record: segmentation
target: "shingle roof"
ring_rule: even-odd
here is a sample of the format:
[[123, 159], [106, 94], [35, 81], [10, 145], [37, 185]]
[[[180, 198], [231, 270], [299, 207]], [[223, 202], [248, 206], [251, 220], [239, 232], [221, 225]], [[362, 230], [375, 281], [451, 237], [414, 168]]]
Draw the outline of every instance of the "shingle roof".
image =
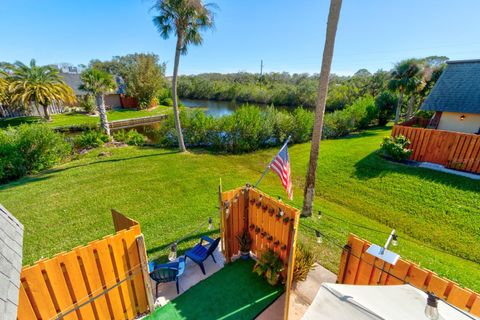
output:
[[469, 113], [476, 113], [480, 114], [480, 60], [465, 60], [463, 61], [449, 61], [446, 68], [433, 88], [430, 94], [420, 108], [426, 111], [439, 111]]
[[16, 319], [17, 315], [18, 298], [20, 285], [20, 273], [22, 266], [23, 227], [23, 225], [14, 217], [0, 204], [0, 319]]
[[79, 89], [79, 87], [82, 83], [80, 76], [80, 74], [76, 73], [60, 73], [60, 74], [64, 79], [65, 83], [71, 87], [74, 91], [76, 96], [81, 95], [85, 95], [88, 93], [84, 91]]
[[[87, 94], [88, 93], [84, 91], [79, 89], [79, 87], [82, 83], [81, 78], [79, 73], [60, 73], [60, 74], [64, 79], [65, 83], [71, 87], [74, 91], [76, 96], [82, 96]], [[119, 94], [124, 94], [125, 92], [125, 84], [123, 79], [119, 76], [115, 76], [114, 78], [117, 84], [117, 89], [116, 93]]]

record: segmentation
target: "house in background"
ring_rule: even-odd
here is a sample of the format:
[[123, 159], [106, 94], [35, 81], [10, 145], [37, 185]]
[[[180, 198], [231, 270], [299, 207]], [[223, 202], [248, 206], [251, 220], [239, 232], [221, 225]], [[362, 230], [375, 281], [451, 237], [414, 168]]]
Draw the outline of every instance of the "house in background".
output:
[[432, 90], [430, 94], [422, 105], [421, 110], [428, 111], [432, 111], [436, 112], [429, 124], [429, 128], [450, 131], [480, 134], [480, 60], [466, 60], [462, 61], [453, 61], [447, 62], [447, 66]]
[[410, 160], [432, 163], [443, 166], [447, 168], [480, 174], [480, 60], [467, 60], [463, 61], [450, 61], [429, 95], [422, 105], [420, 110], [436, 112], [431, 119], [412, 119], [400, 125], [395, 125], [392, 131], [392, 136], [403, 135], [411, 141], [409, 148], [413, 150]]
[[[82, 83], [80, 76], [80, 73], [76, 72], [63, 72], [59, 74], [64, 78], [64, 82], [68, 85], [73, 89], [78, 100], [84, 99], [88, 92], [78, 89]], [[118, 88], [116, 92], [107, 94], [105, 96], [105, 102], [107, 109], [119, 107], [123, 107], [122, 100], [122, 96], [124, 93], [124, 86], [123, 81], [120, 77], [116, 77], [117, 86]]]

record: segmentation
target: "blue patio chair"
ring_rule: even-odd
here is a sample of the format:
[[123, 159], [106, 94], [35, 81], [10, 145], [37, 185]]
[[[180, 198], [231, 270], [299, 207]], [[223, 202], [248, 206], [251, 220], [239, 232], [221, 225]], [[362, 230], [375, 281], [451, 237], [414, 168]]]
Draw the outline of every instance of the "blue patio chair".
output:
[[[199, 243], [193, 248], [189, 250], [185, 253], [185, 261], [187, 257], [199, 265], [203, 273], [206, 274], [203, 262], [204, 262], [210, 255], [215, 263], [217, 263], [213, 254], [219, 243], [220, 237], [215, 240], [211, 238], [206, 236], [202, 236]], [[206, 248], [203, 244], [203, 240], [210, 244]]]
[[168, 282], [175, 281], [176, 283], [177, 294], [179, 294], [179, 277], [184, 273], [185, 269], [185, 257], [183, 256], [179, 258], [178, 262], [174, 262], [156, 265], [155, 263], [149, 262], [150, 274], [151, 279], [156, 282], [156, 296], [158, 296], [158, 286], [160, 283], [164, 283]]

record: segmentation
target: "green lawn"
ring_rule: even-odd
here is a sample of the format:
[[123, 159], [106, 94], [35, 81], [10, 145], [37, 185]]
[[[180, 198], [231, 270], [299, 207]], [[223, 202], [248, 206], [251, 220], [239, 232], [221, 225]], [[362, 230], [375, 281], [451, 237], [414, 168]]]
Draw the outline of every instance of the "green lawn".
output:
[[[25, 224], [24, 264], [29, 264], [42, 257], [48, 257], [108, 234], [113, 231], [109, 209], [115, 208], [140, 222], [146, 237], [148, 253], [151, 257], [164, 259], [168, 251], [166, 244], [190, 233], [212, 216], [218, 221], [217, 189], [219, 178], [222, 178], [225, 190], [256, 181], [277, 150], [273, 149], [242, 155], [217, 155], [199, 151], [184, 155], [164, 149], [127, 147], [110, 150], [111, 156], [99, 157], [100, 150], [95, 150], [80, 159], [57, 167], [47, 172], [0, 187], [0, 202]], [[439, 172], [392, 163], [380, 158], [374, 153], [384, 136], [389, 134], [389, 128], [369, 130], [357, 136], [323, 142], [318, 171], [315, 207], [325, 213], [322, 218], [302, 219], [302, 223], [317, 227], [332, 240], [315, 247], [320, 262], [336, 272], [340, 251], [333, 243], [344, 245], [349, 231], [376, 243], [383, 243], [392, 227], [398, 229], [400, 245], [394, 249], [401, 255], [475, 290], [480, 291], [480, 182]], [[289, 147], [294, 184], [294, 206], [302, 207], [302, 187], [309, 155], [309, 143]], [[273, 195], [286, 196], [275, 174], [269, 173], [260, 185], [261, 189]], [[193, 245], [198, 238], [196, 233], [178, 246], [181, 251]], [[314, 243], [314, 233], [302, 227], [301, 240]], [[198, 233], [207, 233], [206, 228]]]
[[[64, 127], [86, 125], [95, 125], [99, 123], [99, 117], [78, 113], [67, 113], [63, 114], [52, 115], [52, 121], [47, 123], [48, 125], [55, 128], [60, 127]], [[173, 108], [165, 106], [159, 106], [150, 110], [136, 110], [122, 109], [112, 110], [107, 112], [107, 117], [109, 121], [121, 120], [126, 119], [158, 115], [167, 113]], [[26, 117], [23, 117], [7, 119], [0, 119], [0, 128], [4, 128], [10, 126], [15, 126], [24, 123], [44, 122], [43, 118], [34, 116], [30, 116]]]
[[246, 261], [238, 260], [237, 261], [227, 265], [222, 269], [185, 292], [164, 306], [155, 310], [147, 319], [152, 320], [174, 320], [193, 319], [200, 320], [219, 319], [239, 320], [248, 319], [253, 319], [274, 301], [283, 291], [283, 286], [279, 285], [275, 287], [270, 286], [265, 279], [252, 272], [253, 266], [253, 260]]

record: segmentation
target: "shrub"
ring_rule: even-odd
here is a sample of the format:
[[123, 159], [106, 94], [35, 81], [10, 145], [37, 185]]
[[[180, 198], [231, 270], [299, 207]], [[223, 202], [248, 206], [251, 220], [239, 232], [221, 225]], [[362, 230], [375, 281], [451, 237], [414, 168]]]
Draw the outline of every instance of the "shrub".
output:
[[103, 146], [103, 144], [110, 141], [110, 139], [107, 135], [96, 130], [88, 130], [79, 135], [74, 138], [74, 143], [75, 147], [80, 149], [95, 148], [102, 146]]
[[410, 141], [404, 135], [399, 135], [395, 137], [385, 137], [381, 145], [380, 151], [382, 154], [384, 156], [395, 161], [403, 161], [409, 159], [413, 151], [406, 148], [410, 145]]
[[377, 119], [378, 117], [378, 125], [383, 126], [387, 124], [389, 120], [393, 117], [397, 103], [398, 99], [397, 95], [392, 93], [388, 91], [384, 91], [375, 98], [375, 104], [377, 108], [378, 114]]
[[293, 281], [304, 281], [307, 277], [309, 271], [314, 269], [314, 265], [316, 258], [313, 252], [302, 243], [298, 243], [296, 250], [296, 258], [293, 273]]
[[160, 104], [164, 106], [173, 106], [173, 99], [169, 97], [167, 97], [165, 98], [161, 100], [160, 99]]
[[71, 152], [71, 146], [65, 140], [62, 134], [57, 133], [44, 124], [23, 124], [16, 128], [10, 128], [0, 132], [0, 181], [4, 182], [18, 178], [26, 174], [32, 173], [49, 168], [63, 159]]
[[337, 138], [345, 136], [349, 134], [353, 130], [352, 125], [352, 120], [350, 114], [341, 110], [337, 110], [332, 113], [326, 114], [324, 118], [323, 133], [322, 132], [323, 138]]
[[84, 98], [79, 99], [79, 107], [84, 111], [89, 114], [94, 114], [97, 108], [95, 99], [92, 95], [88, 94], [83, 97]]
[[277, 284], [282, 271], [284, 270], [283, 264], [278, 254], [271, 249], [269, 249], [263, 253], [261, 259], [257, 261], [254, 267], [253, 272], [257, 273], [260, 276], [264, 276], [267, 280], [267, 282], [273, 286]]
[[126, 144], [131, 145], [139, 146], [144, 144], [146, 140], [146, 137], [134, 129], [128, 130], [127, 130], [122, 129], [114, 133], [114, 140], [126, 143]]
[[353, 130], [366, 129], [371, 123], [374, 120], [378, 117], [377, 107], [376, 107], [374, 98], [370, 96], [364, 96], [356, 100], [344, 110], [340, 111], [346, 113], [350, 116], [351, 122], [351, 126]]
[[293, 110], [293, 122], [294, 122], [292, 135], [292, 139], [294, 143], [300, 143], [310, 141], [312, 135], [314, 122], [314, 113], [310, 111], [306, 110], [300, 107]]

